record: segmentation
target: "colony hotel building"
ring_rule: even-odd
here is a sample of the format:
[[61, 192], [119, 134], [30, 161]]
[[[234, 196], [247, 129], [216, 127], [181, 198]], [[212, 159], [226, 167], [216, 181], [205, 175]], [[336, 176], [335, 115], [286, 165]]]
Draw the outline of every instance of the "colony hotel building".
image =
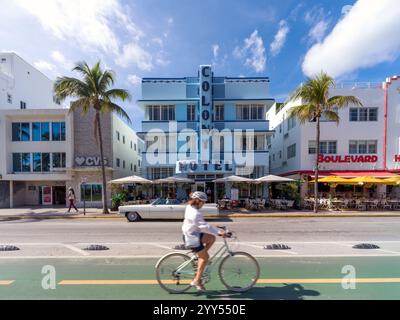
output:
[[[143, 158], [143, 174], [151, 180], [177, 175], [193, 179], [196, 183], [192, 186], [192, 190], [210, 190], [212, 195], [217, 195], [213, 181], [217, 178], [232, 175], [239, 175], [257, 178], [269, 173], [269, 154], [266, 142], [271, 133], [266, 115], [267, 110], [275, 103], [269, 96], [269, 79], [265, 77], [243, 78], [215, 77], [210, 66], [204, 65], [199, 67], [197, 76], [180, 78], [142, 78], [142, 100], [137, 101], [145, 111], [145, 119], [142, 123], [141, 137], [145, 140], [146, 148]], [[228, 135], [218, 140], [210, 138], [210, 132], [222, 132]], [[238, 133], [229, 139], [229, 133]], [[221, 189], [218, 195], [222, 197], [224, 190]], [[249, 160], [244, 163], [243, 158]]]
[[[388, 78], [384, 83], [372, 83], [341, 85], [331, 91], [330, 95], [353, 95], [361, 99], [364, 107], [351, 107], [339, 110], [340, 122], [338, 126], [335, 122], [321, 121], [320, 162], [320, 172], [321, 176], [333, 175], [343, 177], [371, 176], [384, 178], [400, 173], [400, 77], [395, 77]], [[312, 178], [316, 158], [315, 123], [300, 124], [297, 120], [288, 116], [289, 109], [302, 102], [300, 101], [283, 104], [275, 104], [266, 114], [275, 133], [269, 140], [270, 162], [271, 172], [293, 178], [306, 180]], [[391, 191], [384, 185], [378, 187], [378, 193], [383, 193]], [[308, 192], [306, 183], [301, 186], [303, 194]]]
[[[98, 147], [94, 139], [92, 127], [94, 115], [90, 113], [84, 116], [79, 113], [69, 114], [68, 110], [53, 101], [53, 82], [14, 53], [0, 53], [0, 207], [12, 207], [28, 205], [63, 205], [66, 201], [66, 189], [71, 185], [75, 190], [79, 206], [84, 198], [90, 206], [100, 206], [102, 199], [101, 184], [102, 180]], [[102, 120], [105, 160], [107, 164], [107, 180], [140, 173], [141, 161], [140, 152], [143, 148], [142, 143], [133, 130], [114, 114], [104, 114]]]

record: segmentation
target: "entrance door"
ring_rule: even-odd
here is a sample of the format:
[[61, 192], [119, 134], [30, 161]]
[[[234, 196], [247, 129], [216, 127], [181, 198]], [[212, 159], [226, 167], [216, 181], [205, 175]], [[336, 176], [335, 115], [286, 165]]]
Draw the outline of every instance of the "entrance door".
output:
[[199, 191], [206, 192], [206, 189], [205, 182], [195, 182], [194, 186], [193, 184], [192, 186], [192, 190], [193, 192], [195, 191]]
[[57, 187], [53, 187], [53, 204], [56, 205], [65, 205], [66, 203], [66, 187], [64, 186], [55, 186]]
[[42, 186], [42, 205], [47, 206], [51, 206], [53, 203], [52, 191], [52, 187], [46, 186]]
[[215, 184], [212, 182], [207, 182], [205, 183], [206, 189], [206, 193], [208, 197], [208, 202], [213, 203], [215, 202]]

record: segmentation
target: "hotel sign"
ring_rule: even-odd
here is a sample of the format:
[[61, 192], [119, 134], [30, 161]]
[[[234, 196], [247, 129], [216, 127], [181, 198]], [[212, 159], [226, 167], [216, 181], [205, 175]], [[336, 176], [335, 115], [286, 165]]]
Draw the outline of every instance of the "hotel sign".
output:
[[378, 160], [378, 156], [374, 155], [319, 155], [318, 160], [321, 163], [376, 163]]
[[207, 171], [222, 172], [233, 172], [233, 168], [231, 164], [200, 164], [195, 161], [191, 160], [180, 160], [182, 161], [177, 161], [176, 166], [176, 173], [191, 173]]

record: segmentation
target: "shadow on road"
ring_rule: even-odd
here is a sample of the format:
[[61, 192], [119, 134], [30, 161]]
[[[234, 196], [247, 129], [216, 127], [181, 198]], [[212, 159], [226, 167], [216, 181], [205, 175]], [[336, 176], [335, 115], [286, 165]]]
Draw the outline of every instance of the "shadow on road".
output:
[[217, 291], [208, 291], [204, 293], [189, 293], [195, 295], [205, 295], [209, 299], [221, 299], [225, 298], [236, 299], [268, 300], [303, 300], [307, 297], [313, 297], [320, 296], [320, 292], [314, 290], [310, 290], [304, 289], [304, 287], [298, 284], [286, 284], [281, 287], [272, 287], [268, 286], [264, 287], [256, 287], [247, 292], [243, 293], [233, 293], [230, 291], [225, 290]]

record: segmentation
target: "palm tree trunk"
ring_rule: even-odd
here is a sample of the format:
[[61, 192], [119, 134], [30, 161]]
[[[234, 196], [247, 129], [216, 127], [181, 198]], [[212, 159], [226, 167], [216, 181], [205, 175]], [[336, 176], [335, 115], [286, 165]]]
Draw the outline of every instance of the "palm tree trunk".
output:
[[103, 214], [109, 214], [107, 200], [107, 185], [105, 167], [104, 161], [103, 146], [102, 133], [100, 119], [100, 115], [99, 111], [96, 111], [96, 119], [98, 126], [98, 133], [100, 152], [100, 159], [102, 170], [102, 180], [103, 187], [102, 185], [103, 199]]
[[316, 155], [315, 170], [315, 174], [314, 193], [314, 197], [315, 201], [314, 206], [314, 213], [318, 213], [318, 189], [319, 169], [319, 164], [320, 144], [320, 117], [316, 117]]

